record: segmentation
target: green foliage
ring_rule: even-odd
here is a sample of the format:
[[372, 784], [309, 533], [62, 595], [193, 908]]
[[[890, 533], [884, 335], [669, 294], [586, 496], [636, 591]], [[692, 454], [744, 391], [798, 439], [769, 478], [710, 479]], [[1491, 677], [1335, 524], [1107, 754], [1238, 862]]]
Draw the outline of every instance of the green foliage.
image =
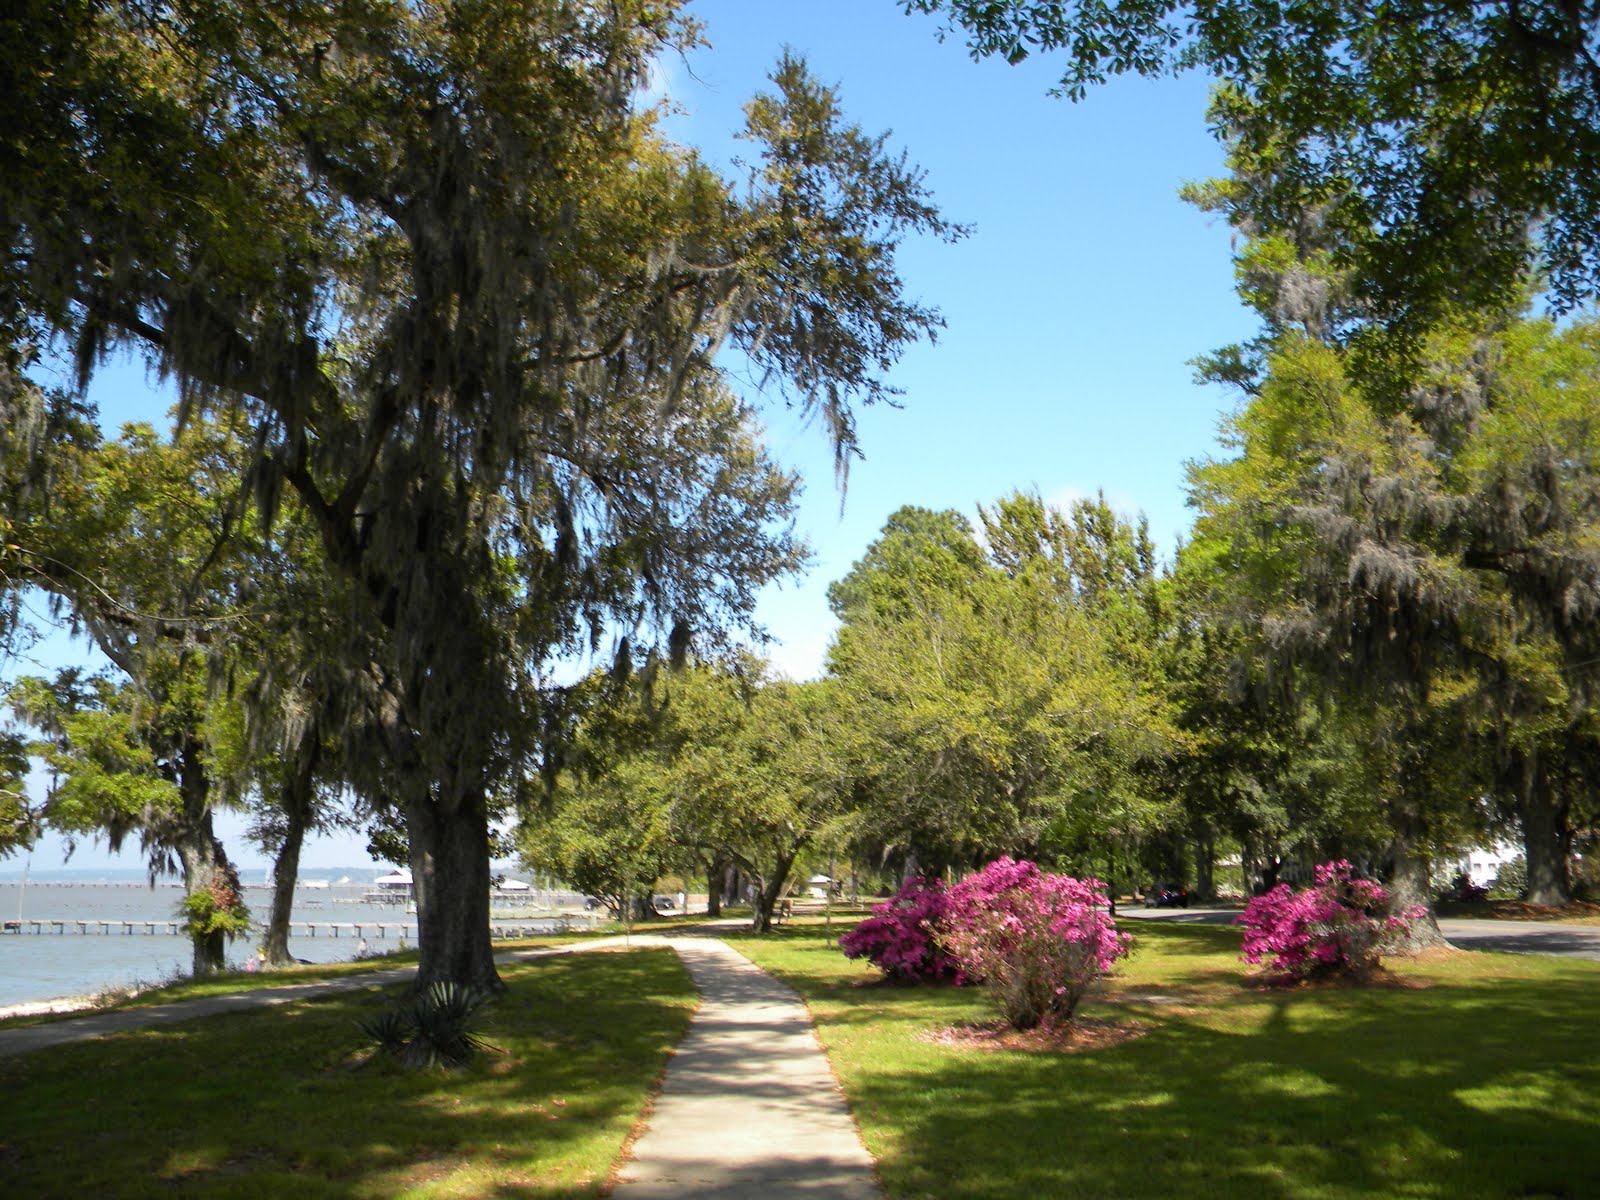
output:
[[523, 823], [518, 833], [521, 859], [533, 868], [549, 871], [578, 891], [604, 899], [618, 916], [628, 915], [636, 898], [650, 891], [655, 881], [669, 870], [676, 848], [670, 838], [668, 800], [660, 785], [660, 768], [655, 762], [637, 761], [619, 763], [599, 779], [568, 778], [557, 785], [552, 815]]
[[450, 981], [438, 981], [420, 988], [408, 1003], [360, 1024], [362, 1029], [382, 1051], [413, 1069], [462, 1068], [478, 1053], [496, 1050], [470, 1028], [474, 1015], [487, 998], [485, 994]]
[[[1528, 841], [1542, 897], [1564, 898], [1569, 806], [1585, 802], [1573, 782], [1592, 755], [1597, 728], [1590, 702], [1600, 658], [1591, 615], [1600, 610], [1600, 558], [1588, 533], [1600, 518], [1600, 448], [1590, 414], [1595, 402], [1595, 332], [1587, 320], [1563, 328], [1517, 316], [1512, 308], [1449, 312], [1400, 346], [1352, 298], [1359, 290], [1339, 263], [1323, 213], [1309, 208], [1257, 232], [1240, 255], [1242, 288], [1262, 310], [1265, 328], [1243, 406], [1224, 424], [1223, 443], [1232, 455], [1191, 469], [1191, 495], [1200, 515], [1189, 556], [1214, 618], [1249, 632], [1235, 651], [1256, 665], [1245, 673], [1263, 690], [1318, 698], [1365, 747], [1359, 784], [1379, 805], [1395, 869], [1408, 873], [1406, 902], [1424, 898], [1426, 849], [1468, 844], [1514, 813]], [[1242, 219], [1265, 164], [1241, 145], [1231, 180], [1208, 191], [1205, 199]]]
[[46, 734], [30, 746], [55, 779], [41, 817], [49, 826], [73, 836], [105, 831], [114, 843], [141, 827], [153, 830], [180, 821], [180, 793], [156, 748], [162, 745], [160, 715], [136, 690], [99, 675], [85, 677], [77, 668], [67, 668], [53, 680], [30, 676], [19, 677], [8, 690], [6, 700], [13, 712]]
[[1519, 856], [1501, 865], [1489, 889], [1488, 898], [1499, 900], [1520, 900], [1526, 898], [1528, 886], [1528, 873], [1526, 860], [1523, 856]]
[[187, 930], [192, 938], [200, 939], [222, 933], [230, 941], [251, 928], [251, 915], [236, 886], [220, 881], [186, 896], [179, 906], [179, 915], [185, 919]]
[[18, 849], [30, 847], [37, 831], [37, 824], [24, 787], [28, 768], [26, 739], [18, 733], [0, 729], [0, 857], [5, 857]]
[[736, 864], [758, 891], [752, 920], [765, 929], [806, 850], [842, 845], [854, 823], [852, 732], [842, 719], [837, 690], [827, 683], [796, 684], [768, 677], [765, 663], [746, 657], [725, 663], [693, 663], [679, 670], [623, 680], [595, 675], [577, 690], [579, 717], [553, 790], [554, 813], [544, 821], [526, 823], [519, 835], [525, 859], [603, 897], [619, 910], [664, 873], [711, 859]]
[[663, 698], [670, 757], [661, 781], [672, 797], [672, 824], [678, 841], [706, 855], [734, 862], [756, 887], [753, 925], [766, 930], [804, 852], [845, 843], [857, 821], [858, 733], [851, 729], [838, 689], [828, 680], [798, 684], [768, 676], [765, 664], [744, 659], [732, 665], [702, 664], [672, 677]]
[[1064, 515], [1020, 493], [983, 512], [984, 548], [958, 515], [902, 510], [830, 597], [843, 621], [828, 658], [859, 746], [854, 754], [866, 832], [895, 855], [918, 854], [926, 866], [978, 861], [998, 853], [1067, 854], [1102, 851], [1110, 838], [1134, 833], [1151, 814], [1139, 773], [1165, 753], [1171, 727], [1151, 665], [1156, 613], [1153, 554], [1144, 532], [1115, 516], [1103, 500], [1080, 502]]
[[787, 57], [747, 114], [753, 162], [745, 188], [717, 176], [634, 100], [655, 58], [696, 37], [674, 1], [499, 0], [462, 6], [315, 6], [267, 0], [222, 15], [178, 3], [113, 0], [54, 25], [30, 8], [17, 36], [47, 57], [3, 56], [24, 120], [0, 150], [0, 234], [7, 248], [1, 320], [32, 337], [55, 337], [87, 376], [109, 346], [138, 348], [177, 381], [186, 417], [237, 415], [251, 430], [247, 477], [262, 525], [271, 526], [290, 494], [302, 505], [323, 562], [346, 583], [334, 637], [306, 639], [343, 670], [351, 696], [327, 721], [350, 741], [343, 758], [355, 789], [403, 811], [414, 856], [439, 867], [420, 914], [424, 977], [439, 970], [493, 985], [482, 889], [491, 809], [526, 801], [560, 702], [545, 678], [548, 663], [621, 636], [629, 658], [682, 660], [693, 637], [708, 651], [751, 622], [757, 591], [801, 562], [787, 522], [795, 482], [764, 454], [753, 412], [733, 397], [713, 356], [723, 344], [739, 347], [781, 398], [822, 416], [842, 461], [853, 448], [852, 406], [890, 394], [884, 373], [906, 345], [938, 328], [936, 312], [906, 300], [894, 262], [904, 236], [960, 234], [936, 214], [919, 173], [844, 118], [833, 94]]
[[1600, 100], [1593, 49], [1600, 11], [1545, 0], [1436, 5], [1425, 0], [1289, 5], [1243, 0], [1201, 5], [1184, 0], [1139, 0], [1111, 5], [1063, 0], [902, 0], [908, 10], [943, 13], [962, 29], [975, 56], [994, 55], [1015, 62], [1039, 52], [1056, 56], [1063, 92], [1076, 98], [1111, 75], [1198, 66], [1220, 80], [1212, 121], [1225, 141], [1261, 165], [1240, 196], [1235, 219], [1240, 228], [1282, 230], [1313, 218], [1328, 226], [1331, 244], [1371, 311], [1419, 330], [1455, 306], [1498, 307], [1520, 292], [1530, 269], [1547, 279], [1558, 304], [1582, 303], [1600, 286], [1600, 218], [1592, 202], [1592, 181], [1600, 164]]

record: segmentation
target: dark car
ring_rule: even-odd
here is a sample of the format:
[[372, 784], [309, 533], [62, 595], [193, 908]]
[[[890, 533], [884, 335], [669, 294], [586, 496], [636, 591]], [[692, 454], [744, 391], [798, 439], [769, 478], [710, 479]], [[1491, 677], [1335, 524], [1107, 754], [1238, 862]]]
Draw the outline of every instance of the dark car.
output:
[[1160, 883], [1152, 886], [1147, 894], [1146, 904], [1158, 908], [1187, 908], [1189, 904], [1189, 894], [1186, 887], [1175, 883]]

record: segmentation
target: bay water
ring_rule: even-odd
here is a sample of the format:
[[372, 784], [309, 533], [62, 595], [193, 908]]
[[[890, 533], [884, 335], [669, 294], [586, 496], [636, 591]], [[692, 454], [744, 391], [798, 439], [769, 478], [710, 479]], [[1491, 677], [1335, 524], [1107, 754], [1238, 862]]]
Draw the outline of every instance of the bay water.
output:
[[[66, 997], [91, 995], [106, 989], [146, 986], [187, 974], [192, 966], [192, 947], [186, 935], [159, 931], [124, 933], [118, 922], [177, 921], [184, 892], [176, 883], [30, 880], [0, 882], [0, 929], [16, 920], [27, 932], [0, 933], [0, 1007]], [[374, 888], [369, 881], [296, 889], [289, 946], [293, 956], [313, 963], [338, 962], [357, 958], [361, 940], [350, 929], [331, 937], [324, 926], [308, 937], [300, 923], [389, 925], [386, 938], [366, 927], [362, 935], [373, 954], [415, 944], [414, 917], [404, 905], [369, 900]], [[503, 898], [492, 905], [495, 919], [583, 904], [573, 893], [538, 891], [509, 907]], [[229, 964], [243, 969], [264, 937], [255, 927], [228, 945]], [[257, 921], [263, 923], [271, 911], [271, 888], [246, 884], [244, 901]], [[31, 932], [35, 921], [66, 921], [65, 932]], [[104, 934], [93, 924], [82, 934], [73, 922], [112, 922]], [[413, 930], [398, 931], [399, 924], [409, 924]]]

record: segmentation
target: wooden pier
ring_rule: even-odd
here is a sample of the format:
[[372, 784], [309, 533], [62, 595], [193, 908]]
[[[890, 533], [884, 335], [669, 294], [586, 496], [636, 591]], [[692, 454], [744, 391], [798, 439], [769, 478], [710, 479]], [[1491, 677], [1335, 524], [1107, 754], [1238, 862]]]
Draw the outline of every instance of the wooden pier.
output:
[[[178, 936], [183, 934], [185, 922], [175, 920], [69, 919], [26, 918], [0, 921], [0, 933], [24, 935], [67, 935], [100, 936], [140, 934]], [[417, 927], [414, 922], [340, 922], [295, 920], [289, 924], [290, 937], [378, 938], [415, 939]], [[491, 935], [497, 939], [523, 938], [595, 924], [591, 914], [564, 913], [554, 917], [531, 919], [527, 922], [498, 921], [491, 923]]]

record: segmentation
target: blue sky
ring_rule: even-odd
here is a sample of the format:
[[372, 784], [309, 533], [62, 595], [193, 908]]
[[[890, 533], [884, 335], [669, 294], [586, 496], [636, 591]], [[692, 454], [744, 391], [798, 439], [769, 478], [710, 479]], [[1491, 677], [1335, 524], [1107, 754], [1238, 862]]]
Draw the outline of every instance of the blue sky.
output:
[[[1050, 61], [973, 63], [957, 40], [939, 43], [934, 20], [904, 16], [893, 0], [700, 0], [692, 6], [711, 46], [663, 62], [657, 83], [679, 109], [668, 129], [721, 163], [735, 153], [744, 102], [760, 88], [785, 46], [805, 57], [818, 79], [837, 86], [844, 113], [870, 133], [892, 130], [891, 144], [921, 166], [944, 214], [975, 229], [959, 243], [914, 242], [902, 248], [901, 272], [911, 296], [941, 309], [948, 325], [937, 345], [910, 349], [892, 375], [904, 406], [862, 410], [858, 430], [865, 458], [853, 464], [845, 496], [835, 488], [826, 437], [780, 410], [766, 412], [772, 445], [808, 481], [798, 526], [815, 554], [809, 575], [765, 592], [758, 615], [778, 641], [770, 653], [780, 669], [798, 679], [818, 674], [833, 626], [824, 592], [865, 550], [893, 511], [906, 503], [969, 513], [1020, 486], [1060, 503], [1101, 490], [1119, 510], [1146, 513], [1163, 554], [1190, 525], [1183, 494], [1183, 462], [1213, 451], [1218, 414], [1233, 402], [1224, 392], [1194, 385], [1189, 359], [1254, 332], [1254, 321], [1234, 296], [1229, 229], [1177, 199], [1180, 184], [1220, 173], [1223, 155], [1205, 127], [1206, 79], [1116, 80], [1075, 104], [1049, 97]], [[136, 367], [107, 371], [92, 391], [110, 425], [139, 415], [158, 420], [170, 400], [149, 387]], [[307, 848], [308, 867], [364, 863], [364, 838], [323, 839]], [[87, 844], [73, 858], [73, 867], [139, 866], [137, 856], [113, 857]], [[231, 855], [248, 866], [261, 862], [232, 819], [222, 827]], [[59, 864], [61, 848], [53, 839], [33, 852], [35, 870]]]
[[780, 641], [771, 657], [797, 679], [818, 674], [833, 624], [825, 603], [826, 584], [847, 572], [895, 509], [908, 503], [969, 513], [1020, 486], [1061, 502], [1102, 489], [1119, 510], [1145, 513], [1165, 554], [1187, 528], [1182, 463], [1213, 448], [1218, 414], [1232, 398], [1194, 384], [1189, 359], [1254, 332], [1254, 321], [1234, 296], [1229, 228], [1177, 199], [1180, 184], [1220, 174], [1223, 155], [1205, 126], [1206, 79], [1117, 80], [1076, 104], [1050, 97], [1051, 63], [973, 62], [959, 41], [938, 42], [936, 21], [902, 15], [895, 0], [705, 0], [693, 5], [712, 47], [664, 65], [666, 91], [684, 111], [670, 127], [720, 160], [729, 153], [744, 101], [761, 87], [785, 45], [805, 57], [821, 82], [836, 84], [844, 111], [870, 133], [893, 130], [892, 143], [921, 165], [945, 216], [976, 228], [953, 246], [929, 240], [903, 247], [902, 275], [912, 296], [941, 308], [948, 325], [937, 344], [908, 351], [893, 375], [905, 405], [862, 412], [859, 431], [865, 458], [852, 467], [842, 515], [823, 436], [778, 413], [768, 415], [773, 444], [809, 481], [799, 526], [814, 549], [815, 565], [803, 581], [768, 590], [759, 614]]

